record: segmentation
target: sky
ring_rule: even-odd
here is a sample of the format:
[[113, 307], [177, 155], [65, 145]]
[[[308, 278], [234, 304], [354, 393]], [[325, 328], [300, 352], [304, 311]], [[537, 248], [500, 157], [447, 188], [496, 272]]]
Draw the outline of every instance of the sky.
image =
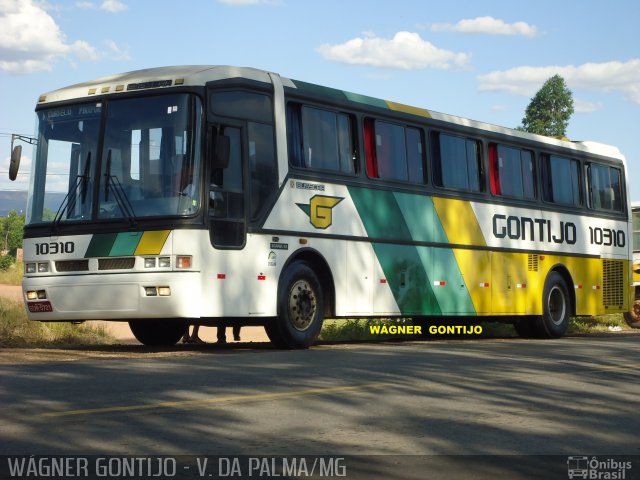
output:
[[520, 126], [527, 105], [545, 81], [556, 73], [562, 75], [573, 95], [575, 110], [566, 133], [571, 140], [592, 140], [617, 146], [628, 159], [631, 201], [640, 201], [640, 4], [637, 0], [592, 1], [588, 0], [538, 0], [534, 2], [499, 1], [373, 0], [195, 0], [179, 2], [159, 0], [0, 0], [0, 190], [27, 189], [31, 147], [25, 144], [21, 172], [16, 182], [9, 182], [10, 134], [34, 135], [36, 99], [45, 92], [107, 75], [158, 66], [199, 64], [249, 66], [275, 72], [287, 77], [508, 127]]

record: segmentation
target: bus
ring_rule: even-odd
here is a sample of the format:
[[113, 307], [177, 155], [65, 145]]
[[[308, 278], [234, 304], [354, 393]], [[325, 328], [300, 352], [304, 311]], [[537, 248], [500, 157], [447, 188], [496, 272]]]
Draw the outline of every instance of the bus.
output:
[[[174, 345], [190, 325], [263, 325], [271, 342], [281, 348], [307, 348], [315, 342], [325, 318], [410, 318], [419, 324], [437, 320], [467, 323], [489, 320], [513, 323], [520, 336], [554, 338], [565, 335], [570, 317], [627, 312], [633, 302], [631, 221], [625, 160], [617, 148], [592, 142], [574, 142], [541, 136], [292, 79], [259, 69], [222, 66], [179, 66], [148, 69], [109, 76], [40, 95], [36, 107], [37, 125], [24, 234], [24, 299], [30, 320], [77, 322], [94, 319], [128, 322], [135, 337], [145, 345]], [[10, 178], [18, 174], [21, 145], [12, 152]]]
[[633, 328], [640, 328], [640, 202], [632, 202], [631, 207], [633, 244], [633, 255], [632, 260], [634, 295], [634, 300], [629, 311], [624, 314], [625, 321]]

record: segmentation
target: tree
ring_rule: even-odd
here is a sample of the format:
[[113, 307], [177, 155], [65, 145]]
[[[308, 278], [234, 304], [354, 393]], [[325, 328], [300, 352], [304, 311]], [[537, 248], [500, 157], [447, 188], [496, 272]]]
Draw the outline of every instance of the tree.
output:
[[554, 137], [565, 137], [569, 119], [574, 111], [572, 92], [568, 89], [564, 80], [561, 76], [556, 74], [547, 80], [533, 98], [526, 109], [520, 130], [532, 133]]
[[17, 248], [21, 248], [23, 241], [23, 231], [25, 219], [25, 214], [20, 214], [11, 210], [5, 218], [0, 218], [0, 250], [8, 250], [11, 255], [15, 256]]

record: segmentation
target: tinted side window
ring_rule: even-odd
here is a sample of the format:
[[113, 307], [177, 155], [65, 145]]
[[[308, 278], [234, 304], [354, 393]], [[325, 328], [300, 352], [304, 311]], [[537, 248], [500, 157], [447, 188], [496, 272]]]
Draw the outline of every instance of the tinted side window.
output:
[[589, 186], [589, 206], [594, 209], [600, 210], [619, 211], [623, 211], [623, 203], [621, 185], [621, 173], [619, 169], [614, 167], [593, 163], [587, 166]]
[[307, 168], [336, 171], [346, 173], [355, 173], [355, 155], [352, 137], [351, 120], [348, 114], [306, 106], [291, 104], [288, 110], [288, 123], [290, 160], [293, 165]]
[[552, 155], [542, 155], [542, 177], [543, 197], [545, 201], [560, 204], [578, 206], [582, 204], [581, 197], [580, 167], [578, 160]]
[[379, 178], [397, 180], [407, 180], [408, 178], [404, 127], [386, 122], [375, 121], [376, 156], [378, 173]]
[[490, 156], [491, 190], [494, 195], [507, 196], [529, 199], [535, 199], [535, 187], [533, 153], [531, 151], [503, 145], [494, 144], [490, 144], [489, 149]]
[[266, 95], [252, 92], [240, 91], [222, 91], [211, 93], [209, 101], [211, 111], [217, 115], [233, 118], [238, 118], [252, 120], [264, 123], [273, 123], [273, 111], [270, 97]]
[[432, 132], [433, 158], [433, 170], [434, 182], [437, 186], [474, 191], [481, 191], [480, 173], [481, 172], [480, 163], [481, 159], [480, 154], [479, 142], [474, 139], [455, 136], [437, 132]]
[[424, 152], [422, 136], [420, 130], [413, 128], [406, 128], [405, 131], [406, 138], [407, 158], [409, 181], [419, 183], [426, 183], [426, 178], [424, 168]]
[[262, 208], [267, 208], [268, 204], [267, 200], [270, 196], [277, 188], [277, 181], [278, 177], [276, 160], [274, 152], [273, 126], [265, 124], [253, 122], [248, 122], [249, 158], [249, 166], [251, 181], [251, 213], [253, 219], [257, 218]]

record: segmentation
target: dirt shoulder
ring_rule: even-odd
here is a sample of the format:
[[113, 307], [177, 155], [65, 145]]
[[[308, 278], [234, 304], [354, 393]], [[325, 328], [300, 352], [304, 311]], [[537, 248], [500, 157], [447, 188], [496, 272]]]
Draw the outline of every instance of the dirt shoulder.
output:
[[[119, 344], [138, 344], [138, 342], [133, 336], [127, 322], [99, 321], [89, 321], [88, 324], [104, 328]], [[263, 327], [244, 327], [241, 331], [241, 342], [269, 342]], [[23, 302], [22, 286], [0, 285], [0, 297], [6, 298], [14, 301]], [[208, 327], [201, 327], [199, 333], [200, 338], [209, 343], [213, 343], [217, 341], [216, 332], [216, 328]], [[230, 327], [227, 331], [227, 340], [232, 343], [233, 341]]]
[[22, 301], [23, 298], [22, 293], [22, 287], [18, 286], [6, 285], [0, 284], [0, 297], [7, 298], [16, 301]]

